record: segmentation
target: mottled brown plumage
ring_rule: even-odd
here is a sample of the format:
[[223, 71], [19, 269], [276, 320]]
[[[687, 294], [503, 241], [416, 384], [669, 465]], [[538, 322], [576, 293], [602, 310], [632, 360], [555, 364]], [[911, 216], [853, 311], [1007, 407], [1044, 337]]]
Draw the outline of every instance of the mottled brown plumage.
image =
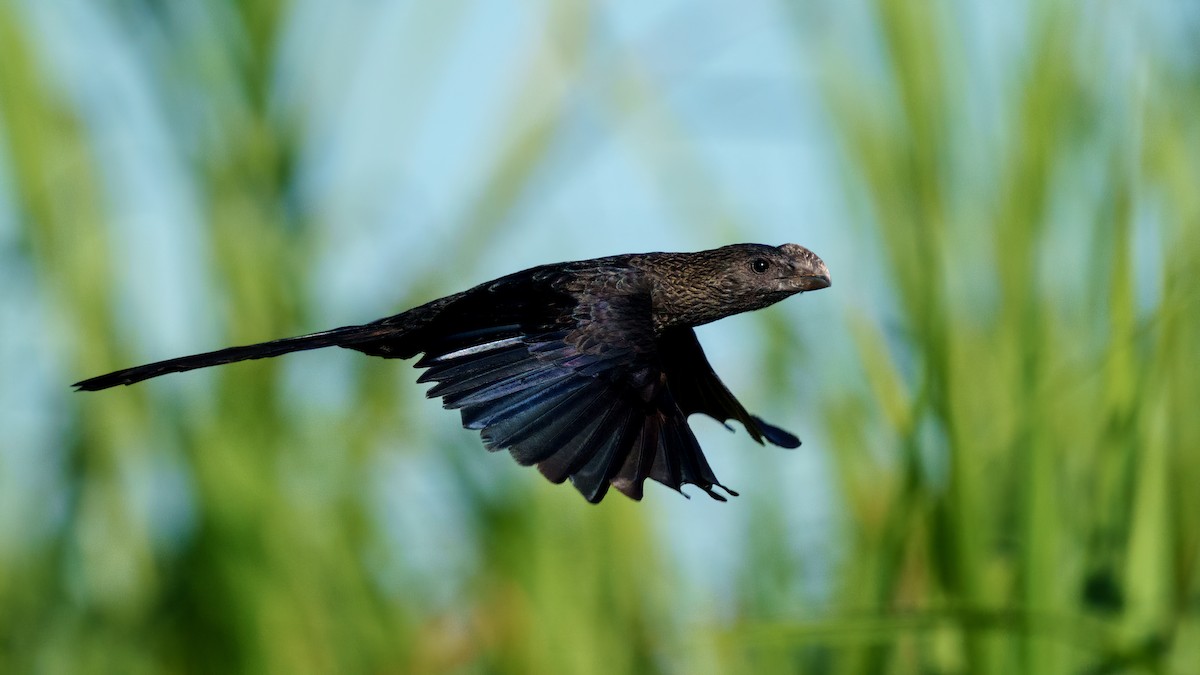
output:
[[684, 484], [694, 484], [716, 499], [725, 500], [714, 488], [720, 486], [685, 420], [689, 414], [702, 413], [721, 421], [738, 420], [756, 441], [797, 448], [798, 438], [748, 413], [714, 374], [691, 328], [731, 315], [762, 308], [796, 293], [829, 287], [829, 271], [818, 257], [802, 246], [741, 244], [695, 253], [654, 253], [626, 255], [541, 266], [503, 277], [372, 323], [178, 358], [119, 371], [75, 383], [78, 389], [90, 391], [131, 384], [164, 374], [334, 345], [385, 358], [409, 358], [422, 354], [415, 366], [426, 369], [419, 382], [436, 382], [427, 395], [441, 397], [445, 407], [460, 410], [464, 427], [478, 430], [488, 450], [507, 449], [520, 464], [535, 465], [555, 483], [569, 479], [590, 502], [601, 501], [610, 484], [633, 499], [640, 499], [646, 477], [678, 490]]

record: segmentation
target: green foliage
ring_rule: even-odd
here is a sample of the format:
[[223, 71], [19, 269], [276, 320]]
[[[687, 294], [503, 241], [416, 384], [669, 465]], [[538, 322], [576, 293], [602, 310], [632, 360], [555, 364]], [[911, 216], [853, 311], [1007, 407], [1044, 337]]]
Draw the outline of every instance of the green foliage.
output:
[[[864, 439], [841, 430], [838, 451], [851, 500], [886, 500], [853, 510], [860, 524], [841, 605], [896, 619], [847, 671], [908, 670], [896, 662], [945, 671], [1046, 673], [1173, 669], [1197, 659], [1185, 636], [1196, 630], [1197, 511], [1182, 502], [1200, 477], [1190, 406], [1199, 390], [1194, 368], [1197, 289], [1192, 264], [1198, 250], [1194, 185], [1200, 178], [1195, 125], [1183, 111], [1196, 107], [1195, 79], [1185, 86], [1151, 60], [1152, 51], [1134, 42], [1138, 73], [1115, 72], [1122, 49], [1107, 43], [1115, 32], [1056, 3], [1036, 11], [1025, 59], [1015, 74], [994, 153], [966, 150], [961, 94], [970, 86], [958, 68], [969, 46], [956, 41], [938, 4], [877, 1], [885, 51], [887, 89], [869, 87], [870, 77], [832, 69], [825, 86], [846, 150], [849, 182], [861, 181], [888, 260], [902, 338], [889, 342], [867, 316], [853, 324], [874, 402], [900, 454], [900, 471], [871, 471]], [[1135, 228], [1154, 232], [1163, 250], [1143, 252], [1142, 259], [1161, 260], [1161, 269], [1135, 269]], [[1162, 288], [1161, 297], [1138, 307], [1136, 282]], [[1087, 250], [1086, 265], [1073, 269], [1065, 245]], [[1088, 161], [1100, 166], [1100, 189], [1086, 183]], [[918, 364], [910, 375], [897, 364], [898, 351]], [[1063, 224], [1062, 199], [1083, 222]], [[931, 479], [931, 460], [946, 481]]]
[[[1114, 7], [1040, 3], [992, 118], [967, 108], [967, 52], [951, 3], [873, 0], [867, 22], [875, 35], [848, 40], [809, 13], [791, 14], [798, 55], [820, 65], [819, 94], [836, 133], [846, 197], [855, 201], [854, 248], [881, 252], [881, 313], [847, 306], [834, 332], [853, 340], [855, 359], [838, 378], [814, 384], [843, 516], [835, 567], [820, 600], [796, 600], [803, 573], [781, 542], [794, 526], [787, 499], [741, 499], [724, 508], [750, 513], [730, 614], [717, 594], [680, 579], [644, 505], [612, 497], [598, 508], [525, 472], [518, 487], [481, 481], [473, 468], [483, 450], [438, 437], [419, 424], [432, 407], [395, 368], [356, 365], [347, 402], [314, 412], [286, 396], [279, 362], [257, 362], [218, 371], [205, 392], [134, 387], [114, 395], [62, 396], [65, 503], [49, 534], [0, 549], [0, 672], [846, 672], [1190, 672], [1200, 660], [1200, 416], [1200, 226], [1200, 72], [1167, 59], [1132, 28], [1123, 51], [1109, 43], [1123, 15]], [[167, 43], [163, 97], [201, 88], [212, 135], [191, 159], [227, 344], [310, 330], [308, 284], [320, 242], [304, 216], [289, 208], [300, 140], [272, 108], [272, 57], [288, 5], [266, 0], [210, 4], [225, 23], [204, 33], [155, 3], [104, 5], [115, 22], [151, 17]], [[0, 124], [16, 201], [19, 253], [68, 336], [60, 342], [63, 370], [83, 376], [134, 362], [116, 311], [119, 256], [106, 215], [104, 173], [76, 103], [49, 76], [19, 7], [0, 0]], [[548, 78], [584, 78], [596, 7], [554, 2], [545, 31], [559, 38], [531, 57], [507, 123], [505, 148], [488, 162], [480, 191], [443, 244], [463, 270], [483, 261], [549, 156], [569, 101], [544, 85]], [[451, 571], [450, 601], [435, 601], [401, 554], [390, 552], [371, 492], [384, 441], [402, 436], [457, 459], [442, 497], [458, 511], [473, 563]], [[620, 59], [599, 89], [617, 117], [637, 118], [638, 139], [667, 139], [685, 159], [689, 176], [653, 186], [684, 219], [736, 239], [755, 239], [747, 216], [721, 200], [716, 183], [671, 107], [630, 62]], [[133, 475], [164, 462], [186, 474], [194, 525], [167, 537], [157, 535], [129, 489]], [[774, 396], [790, 397], [788, 370], [814, 366], [816, 346], [795, 357], [795, 328], [765, 315], [762, 371]], [[461, 20], [462, 3], [440, 3], [420, 44], [435, 59]], [[405, 307], [458, 285], [438, 278], [394, 300]], [[531, 98], [550, 98], [549, 113], [527, 124], [519, 113]], [[876, 59], [845, 47], [871, 43]]]

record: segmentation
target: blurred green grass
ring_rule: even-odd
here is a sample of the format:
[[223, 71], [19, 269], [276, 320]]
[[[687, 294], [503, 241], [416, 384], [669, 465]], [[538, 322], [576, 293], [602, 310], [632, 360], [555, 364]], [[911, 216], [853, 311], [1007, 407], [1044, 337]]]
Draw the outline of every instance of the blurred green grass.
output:
[[[784, 599], [802, 575], [782, 547], [788, 502], [735, 502], [756, 512], [732, 615], [680, 616], [681, 583], [640, 505], [612, 499], [601, 508], [577, 508], [578, 496], [530, 477], [517, 489], [479, 487], [464, 466], [452, 478], [478, 562], [459, 581], [453, 602], [439, 606], [381, 583], [375, 557], [382, 529], [363, 494], [382, 440], [404, 435], [432, 405], [376, 362], [357, 365], [350, 401], [311, 418], [282, 392], [279, 363], [259, 362], [219, 371], [209, 392], [155, 396], [146, 388], [68, 399], [66, 515], [49, 536], [0, 556], [0, 670], [7, 672], [649, 672], [1194, 672], [1199, 661], [1200, 441], [1200, 284], [1200, 74], [1137, 44], [1132, 76], [1113, 75], [1104, 25], [1063, 2], [1036, 6], [1014, 80], [1003, 91], [998, 138], [976, 139], [961, 94], [970, 87], [956, 14], [943, 3], [868, 2], [879, 63], [812, 35], [810, 14], [792, 13], [798, 58], [816, 58], [819, 86], [842, 155], [841, 182], [858, 207], [854, 246], [878, 251], [891, 312], [849, 308], [837, 331], [853, 341], [858, 371], [817, 387], [844, 517], [840, 557], [823, 602], [797, 605]], [[287, 5], [249, 0], [228, 6], [234, 30], [215, 31], [202, 46], [181, 38], [168, 69], [203, 88], [221, 151], [192, 155], [227, 343], [306, 331], [318, 236], [289, 205], [299, 141], [271, 112], [271, 58]], [[122, 264], [104, 217], [104, 175], [81, 117], [48, 76], [15, 4], [0, 2], [0, 113], [17, 204], [20, 252], [70, 333], [65, 370], [89, 375], [133, 362], [119, 326], [114, 267]], [[508, 142], [488, 167], [482, 190], [446, 242], [462, 269], [472, 269], [514, 213], [562, 123], [565, 98], [530, 125], [506, 124]], [[716, 185], [660, 94], [640, 79], [636, 63], [619, 63], [609, 85], [615, 115], [645, 114], [649, 137], [668, 138], [689, 158], [690, 177], [656, 186], [685, 219], [737, 239], [755, 239], [749, 218], [713, 196], [698, 202], [686, 187]], [[128, 475], [160, 453], [187, 470], [196, 526], [166, 546], [131, 500]], [[553, 49], [532, 56], [511, 119], [528, 97], [546, 96], [546, 77], [581, 78], [596, 8], [573, 2], [554, 6], [546, 22]], [[763, 373], [790, 359], [795, 336], [778, 318], [764, 317]], [[435, 279], [395, 299], [403, 307], [450, 289], [453, 280]], [[774, 396], [789, 397], [788, 377], [766, 381]], [[112, 5], [117, 21], [139, 16], [132, 5]], [[165, 13], [158, 30], [185, 32]]]

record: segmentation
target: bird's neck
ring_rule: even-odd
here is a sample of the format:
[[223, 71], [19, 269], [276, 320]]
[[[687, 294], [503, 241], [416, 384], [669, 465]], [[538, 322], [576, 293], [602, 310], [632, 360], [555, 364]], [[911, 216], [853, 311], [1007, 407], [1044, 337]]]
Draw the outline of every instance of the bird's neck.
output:
[[650, 269], [653, 316], [655, 331], [658, 335], [670, 328], [698, 326], [715, 321], [735, 313], [728, 302], [728, 289], [721, 287], [721, 276], [712, 274], [693, 254], [656, 254]]

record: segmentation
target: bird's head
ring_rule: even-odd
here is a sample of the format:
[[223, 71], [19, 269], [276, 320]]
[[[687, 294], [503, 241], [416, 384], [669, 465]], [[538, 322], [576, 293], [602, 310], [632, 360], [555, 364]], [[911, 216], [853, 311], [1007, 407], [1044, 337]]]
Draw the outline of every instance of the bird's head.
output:
[[745, 307], [744, 311], [765, 307], [797, 293], [828, 288], [831, 283], [828, 269], [822, 260], [810, 250], [800, 245], [787, 243], [777, 247], [754, 244], [733, 245], [717, 251], [727, 251], [724, 278], [721, 284], [727, 299]]
[[775, 291], [789, 294], [823, 289], [831, 285], [830, 274], [824, 262], [810, 250], [800, 245], [788, 243], [777, 247], [761, 245], [742, 245], [740, 265], [735, 264], [735, 276], [740, 277], [750, 287], [760, 289], [765, 286]]
[[830, 287], [829, 270], [821, 259], [805, 247], [789, 243], [777, 247], [758, 244], [738, 244], [691, 254], [672, 254], [671, 271], [664, 280], [659, 306], [662, 311], [661, 323], [698, 325], [739, 313], [761, 309], [795, 294]]

